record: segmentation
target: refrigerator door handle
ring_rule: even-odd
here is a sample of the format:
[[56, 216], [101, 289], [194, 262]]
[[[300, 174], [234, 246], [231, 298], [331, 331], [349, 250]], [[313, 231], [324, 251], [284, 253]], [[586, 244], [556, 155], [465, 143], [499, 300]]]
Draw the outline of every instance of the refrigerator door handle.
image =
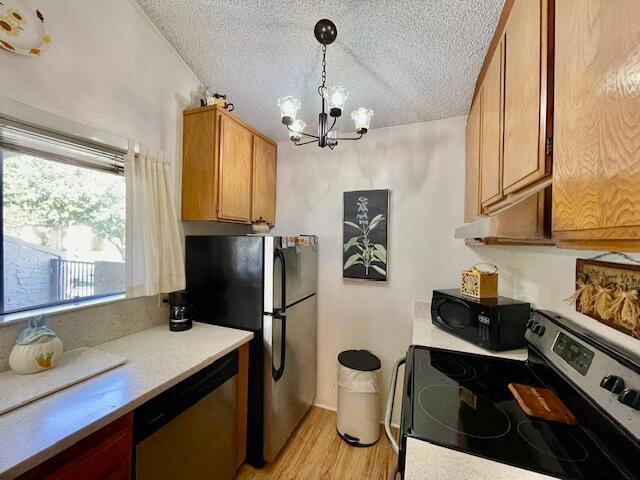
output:
[[283, 377], [285, 367], [286, 351], [285, 344], [286, 346], [286, 314], [280, 311], [280, 309], [276, 309], [272, 318], [280, 320], [281, 325], [280, 346], [280, 358], [279, 367], [277, 370], [273, 365], [273, 360], [272, 363], [272, 376], [274, 381], [277, 382]]
[[275, 249], [276, 258], [280, 260], [281, 264], [281, 308], [274, 308], [273, 318], [280, 320], [281, 324], [280, 347], [280, 358], [279, 369], [274, 369], [272, 356], [272, 376], [274, 381], [279, 381], [283, 376], [285, 367], [286, 351], [286, 269], [286, 262], [284, 252], [279, 248]]
[[286, 311], [286, 298], [287, 300], [286, 291], [286, 261], [284, 251], [280, 248], [275, 248], [275, 254], [276, 254], [275, 258], [279, 259], [281, 263], [281, 302], [280, 311], [283, 315]]

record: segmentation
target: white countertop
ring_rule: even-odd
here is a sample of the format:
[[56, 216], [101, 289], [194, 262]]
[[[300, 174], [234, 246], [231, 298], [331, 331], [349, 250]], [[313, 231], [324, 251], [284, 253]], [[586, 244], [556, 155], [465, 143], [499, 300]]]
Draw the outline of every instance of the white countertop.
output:
[[[534, 472], [440, 446], [412, 438], [407, 438], [407, 447], [404, 480], [465, 480], [469, 479], [480, 480], [540, 480], [554, 478]], [[527, 359], [527, 348], [501, 352], [495, 352], [484, 349], [455, 336], [433, 325], [430, 318], [414, 318], [412, 345], [421, 345], [468, 353], [492, 356], [523, 361]]]
[[431, 319], [419, 318], [414, 318], [412, 344], [417, 345], [421, 345], [463, 352], [484, 355], [492, 356], [523, 361], [527, 359], [527, 348], [498, 352], [487, 350], [453, 335], [440, 328], [432, 324]]
[[556, 478], [479, 457], [411, 438], [407, 438], [407, 453], [404, 480], [515, 480], [542, 480]]
[[81, 439], [103, 427], [247, 342], [254, 336], [250, 332], [194, 322], [193, 328], [184, 332], [170, 332], [167, 325], [155, 327], [94, 347], [101, 350], [126, 357], [128, 363], [107, 372], [0, 416], [0, 479], [12, 479], [67, 448]]

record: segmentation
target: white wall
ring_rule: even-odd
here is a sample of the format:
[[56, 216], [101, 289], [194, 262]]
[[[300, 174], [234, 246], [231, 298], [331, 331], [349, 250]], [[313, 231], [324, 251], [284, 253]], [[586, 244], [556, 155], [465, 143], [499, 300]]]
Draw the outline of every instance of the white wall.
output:
[[[550, 247], [480, 247], [471, 248], [482, 260], [500, 265], [499, 286], [500, 294], [532, 302], [536, 308], [552, 310], [561, 314], [601, 336], [611, 343], [640, 359], [640, 341], [606, 326], [589, 317], [576, 312], [574, 306], [565, 300], [574, 292], [575, 280], [575, 259], [580, 258], [589, 258], [604, 252], [567, 250]], [[625, 262], [619, 257], [609, 257], [611, 261]]]
[[[367, 348], [382, 359], [385, 392], [393, 360], [403, 355], [411, 341], [414, 300], [430, 300], [433, 288], [457, 288], [461, 270], [479, 261], [492, 261], [500, 266], [500, 294], [533, 302], [537, 306], [562, 312], [605, 334], [612, 340], [640, 353], [639, 342], [573, 311], [564, 301], [571, 293], [574, 282], [575, 257], [593, 256], [593, 252], [579, 252], [545, 248], [513, 247], [466, 247], [464, 241], [453, 239], [453, 229], [463, 223], [465, 117], [373, 130], [361, 142], [343, 142], [333, 151], [314, 146], [296, 147], [287, 142], [279, 143], [277, 206], [277, 233], [318, 233], [320, 247], [318, 332], [319, 336], [317, 403], [333, 408], [336, 404], [336, 357], [345, 348]], [[391, 191], [389, 245], [389, 280], [387, 284], [354, 282], [342, 279], [342, 196], [345, 191], [388, 187]]]
[[[55, 0], [30, 0], [30, 4], [44, 13], [53, 42], [51, 48], [41, 57], [23, 57], [0, 49], [0, 95], [99, 129], [163, 149], [173, 156], [178, 173], [181, 156], [182, 110], [198, 102], [197, 94], [200, 84], [198, 80], [132, 0]], [[106, 307], [84, 309], [75, 313], [60, 314], [53, 320], [68, 346], [100, 343], [167, 320], [167, 309], [156, 299], [135, 299], [113, 303]], [[0, 371], [6, 368], [6, 356], [22, 324], [0, 327]], [[185, 232], [211, 233], [225, 231], [225, 226], [187, 224]], [[176, 174], [176, 188], [181, 181]], [[177, 199], [181, 195], [177, 187]]]
[[49, 50], [39, 58], [20, 56], [0, 50], [0, 94], [107, 132], [142, 141], [170, 152], [174, 157], [179, 158], [182, 110], [193, 102], [191, 98], [201, 84], [132, 0], [58, 0], [54, 2], [42, 0], [30, 0], [31, 5], [41, 10], [45, 16], [53, 42]]
[[[318, 368], [317, 403], [331, 407], [336, 405], [335, 383], [337, 356], [340, 351], [351, 348], [367, 348], [382, 360], [384, 385], [388, 385], [388, 374], [393, 361], [402, 356], [411, 340], [414, 300], [429, 298], [432, 289], [457, 285], [460, 270], [476, 261], [476, 256], [463, 242], [452, 238], [453, 229], [463, 222], [464, 135], [465, 117], [439, 121], [373, 130], [361, 142], [343, 142], [333, 151], [312, 145], [296, 147], [286, 142], [279, 144], [277, 204], [277, 220], [278, 232], [319, 234], [319, 273]], [[343, 191], [375, 188], [390, 188], [388, 284], [347, 281], [342, 279], [342, 213]]]

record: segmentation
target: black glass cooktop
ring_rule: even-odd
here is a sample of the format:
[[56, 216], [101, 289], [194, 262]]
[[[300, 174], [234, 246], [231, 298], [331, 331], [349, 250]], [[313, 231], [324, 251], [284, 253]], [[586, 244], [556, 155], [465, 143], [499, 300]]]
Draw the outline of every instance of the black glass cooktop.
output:
[[410, 347], [407, 357], [406, 387], [402, 423], [403, 433], [416, 438], [516, 466], [563, 478], [590, 479], [623, 479], [630, 478], [618, 470], [603, 449], [594, 441], [595, 435], [582, 425], [573, 426], [552, 422], [540, 421], [526, 415], [520, 408], [508, 388], [509, 382], [549, 387], [542, 372], [529, 367], [527, 363], [503, 359], [421, 347]]

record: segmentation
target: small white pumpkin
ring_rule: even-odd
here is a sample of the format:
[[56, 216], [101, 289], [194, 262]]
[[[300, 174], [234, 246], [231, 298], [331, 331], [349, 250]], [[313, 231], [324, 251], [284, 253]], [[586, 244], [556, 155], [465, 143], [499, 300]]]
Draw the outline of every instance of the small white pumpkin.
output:
[[12, 349], [9, 359], [9, 364], [12, 370], [19, 374], [30, 374], [45, 370], [55, 366], [61, 357], [63, 352], [63, 343], [45, 323], [43, 315], [30, 319], [29, 323], [29, 327], [23, 330], [16, 341], [16, 345]]

